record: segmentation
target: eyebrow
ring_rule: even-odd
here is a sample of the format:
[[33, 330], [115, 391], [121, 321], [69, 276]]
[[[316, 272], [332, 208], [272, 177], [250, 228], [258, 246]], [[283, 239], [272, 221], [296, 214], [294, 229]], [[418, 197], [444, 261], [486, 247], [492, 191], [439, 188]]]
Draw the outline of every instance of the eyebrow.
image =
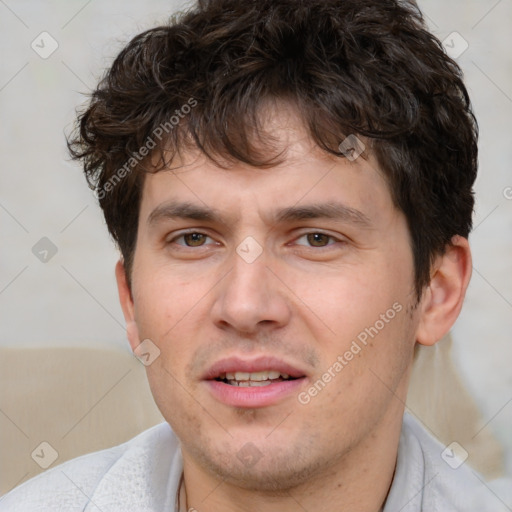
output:
[[222, 216], [218, 210], [193, 204], [188, 202], [173, 202], [166, 202], [156, 207], [149, 216], [147, 222], [149, 225], [157, 223], [161, 220], [179, 218], [184, 219], [213, 222], [220, 221]]
[[[331, 219], [340, 221], [362, 227], [368, 228], [372, 226], [372, 222], [364, 213], [360, 211], [337, 202], [325, 202], [327, 203], [314, 204], [299, 206], [291, 206], [276, 211], [271, 214], [270, 218], [272, 223], [281, 223], [301, 221], [311, 219]], [[150, 213], [147, 222], [150, 226], [166, 219], [177, 219], [192, 220], [216, 223], [222, 223], [226, 224], [226, 220], [218, 209], [208, 207], [187, 202], [168, 201], [158, 206]]]
[[324, 203], [289, 207], [277, 211], [274, 215], [274, 221], [280, 222], [300, 221], [310, 219], [329, 219], [338, 220], [357, 225], [361, 227], [370, 227], [372, 224], [371, 220], [362, 212], [358, 210], [336, 202], [328, 202]]

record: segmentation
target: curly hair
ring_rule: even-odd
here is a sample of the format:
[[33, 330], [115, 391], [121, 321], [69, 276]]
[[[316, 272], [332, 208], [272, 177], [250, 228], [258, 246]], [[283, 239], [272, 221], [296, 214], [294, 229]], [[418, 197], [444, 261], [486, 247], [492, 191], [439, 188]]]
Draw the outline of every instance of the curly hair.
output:
[[171, 164], [173, 156], [185, 149], [194, 147], [220, 166], [219, 157], [227, 162], [243, 162], [255, 167], [269, 168], [280, 163], [280, 154], [273, 150], [272, 135], [258, 131], [258, 113], [265, 99], [283, 99], [293, 103], [312, 139], [323, 151], [344, 158], [338, 146], [348, 133], [366, 137], [389, 186], [394, 205], [405, 214], [410, 232], [415, 272], [415, 290], [419, 301], [423, 289], [430, 281], [430, 269], [435, 257], [444, 253], [454, 235], [469, 236], [474, 205], [473, 185], [476, 178], [478, 128], [459, 66], [447, 56], [439, 40], [429, 33], [414, 2], [401, 0], [201, 0], [189, 10], [172, 16], [168, 24], [148, 30], [134, 37], [117, 57], [96, 88], [84, 110], [78, 114], [76, 129], [68, 138], [68, 147], [73, 159], [81, 159], [90, 187], [95, 189], [110, 232], [122, 254], [129, 277], [131, 271], [145, 173], [158, 171]]

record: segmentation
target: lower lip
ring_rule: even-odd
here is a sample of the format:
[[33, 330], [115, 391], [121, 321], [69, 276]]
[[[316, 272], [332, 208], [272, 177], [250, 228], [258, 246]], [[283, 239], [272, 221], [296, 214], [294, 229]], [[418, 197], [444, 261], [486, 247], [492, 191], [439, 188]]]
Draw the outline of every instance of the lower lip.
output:
[[252, 387], [242, 387], [230, 385], [220, 381], [210, 380], [206, 381], [211, 392], [216, 399], [225, 404], [234, 407], [255, 408], [273, 405], [294, 393], [298, 393], [299, 388], [304, 384], [305, 377], [287, 381], [283, 381], [264, 386]]

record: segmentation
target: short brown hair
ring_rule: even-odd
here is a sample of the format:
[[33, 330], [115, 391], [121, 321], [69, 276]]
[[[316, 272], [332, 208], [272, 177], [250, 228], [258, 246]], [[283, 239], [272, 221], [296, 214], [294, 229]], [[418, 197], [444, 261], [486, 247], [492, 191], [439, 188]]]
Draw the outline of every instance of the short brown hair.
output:
[[[262, 101], [269, 98], [292, 100], [314, 142], [328, 153], [343, 157], [338, 144], [350, 133], [366, 137], [388, 182], [394, 203], [405, 214], [411, 235], [417, 299], [430, 280], [430, 267], [435, 256], [444, 253], [454, 235], [468, 236], [471, 229], [474, 200], [472, 188], [476, 177], [478, 130], [460, 68], [444, 51], [440, 42], [425, 28], [421, 14], [413, 2], [388, 0], [200, 0], [191, 10], [172, 17], [168, 24], [146, 31], [132, 39], [118, 56], [93, 93], [86, 109], [78, 117], [77, 129], [67, 142], [73, 159], [82, 159], [89, 185], [95, 189], [110, 232], [122, 253], [129, 276], [136, 242], [138, 217], [147, 159], [164, 149], [172, 155], [191, 144], [220, 166], [216, 157], [267, 168], [278, 163], [279, 155], [262, 154], [253, 143], [255, 135], [269, 147], [272, 138], [253, 130]], [[154, 133], [163, 126], [170, 127], [157, 143]], [[159, 170], [169, 164], [161, 151]], [[184, 115], [183, 105], [195, 105]], [[169, 122], [172, 116], [180, 117], [178, 124]]]

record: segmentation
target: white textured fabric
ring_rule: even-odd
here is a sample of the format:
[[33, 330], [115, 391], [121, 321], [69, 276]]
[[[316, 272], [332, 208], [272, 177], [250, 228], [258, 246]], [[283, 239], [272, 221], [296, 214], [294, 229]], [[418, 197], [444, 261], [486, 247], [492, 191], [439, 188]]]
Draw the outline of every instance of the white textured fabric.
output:
[[408, 413], [405, 413], [398, 451], [396, 470], [393, 482], [384, 507], [384, 512], [510, 512], [512, 508], [512, 479], [504, 478], [486, 483], [481, 475], [468, 466], [469, 461], [454, 469], [441, 457], [445, 447], [425, 430], [423, 426]]
[[[56, 467], [21, 485], [0, 499], [0, 512], [70, 512], [75, 511], [98, 512], [171, 512], [175, 510], [176, 495], [183, 467], [179, 442], [167, 423], [162, 423], [142, 433], [128, 442], [113, 448], [80, 457]], [[440, 457], [444, 447], [426, 432], [422, 426], [406, 412], [399, 444], [396, 472], [383, 512], [498, 512], [511, 510], [512, 504], [512, 481], [504, 479], [490, 484], [484, 484], [481, 477], [465, 464], [454, 470]]]
[[0, 499], [0, 512], [8, 512], [161, 512], [174, 511], [177, 486], [183, 467], [178, 440], [167, 423], [162, 423], [145, 431], [126, 443], [115, 447], [79, 457], [58, 466], [24, 483]]

